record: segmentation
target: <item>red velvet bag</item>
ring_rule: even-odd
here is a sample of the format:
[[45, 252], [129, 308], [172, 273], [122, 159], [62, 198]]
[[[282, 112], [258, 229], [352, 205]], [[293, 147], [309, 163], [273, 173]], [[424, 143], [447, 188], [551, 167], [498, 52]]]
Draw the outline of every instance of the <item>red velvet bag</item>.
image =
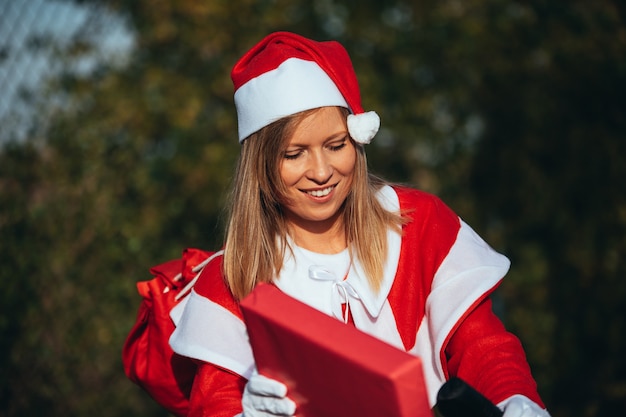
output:
[[195, 249], [185, 249], [182, 258], [163, 263], [150, 269], [153, 280], [137, 282], [137, 289], [142, 298], [136, 321], [123, 346], [122, 357], [125, 372], [129, 379], [139, 385], [158, 403], [176, 416], [186, 416], [188, 412], [190, 393], [196, 371], [196, 364], [192, 359], [175, 354], [169, 345], [169, 339], [175, 327], [169, 315], [172, 308], [176, 305], [187, 295], [203, 267], [218, 254]]

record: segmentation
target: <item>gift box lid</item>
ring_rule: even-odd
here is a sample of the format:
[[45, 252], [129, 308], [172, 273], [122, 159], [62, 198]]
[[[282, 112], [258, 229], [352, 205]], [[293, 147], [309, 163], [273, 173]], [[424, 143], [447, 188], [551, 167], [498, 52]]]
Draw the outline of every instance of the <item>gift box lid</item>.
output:
[[339, 321], [285, 294], [273, 285], [259, 284], [252, 293], [241, 301], [241, 306], [258, 370], [261, 374], [285, 383], [288, 388], [288, 396], [298, 404], [297, 417], [343, 417], [348, 416], [371, 417], [433, 417], [429, 406], [420, 358], [409, 354], [367, 334], [350, 325]]

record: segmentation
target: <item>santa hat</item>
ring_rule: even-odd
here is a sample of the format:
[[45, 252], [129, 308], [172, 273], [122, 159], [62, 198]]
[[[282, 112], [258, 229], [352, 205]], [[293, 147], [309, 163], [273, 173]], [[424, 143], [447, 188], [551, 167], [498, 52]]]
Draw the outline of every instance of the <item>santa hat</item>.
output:
[[302, 111], [325, 106], [339, 106], [347, 108], [351, 113], [348, 117], [347, 123], [349, 132], [352, 138], [359, 143], [369, 143], [379, 129], [380, 123], [379, 117], [374, 111], [364, 112], [362, 107], [358, 83], [350, 58], [342, 45], [334, 41], [317, 42], [289, 32], [277, 32], [267, 36], [242, 57], [235, 65], [231, 73], [235, 91], [234, 98], [238, 116], [239, 138], [240, 143], [251, 134], [279, 119]]

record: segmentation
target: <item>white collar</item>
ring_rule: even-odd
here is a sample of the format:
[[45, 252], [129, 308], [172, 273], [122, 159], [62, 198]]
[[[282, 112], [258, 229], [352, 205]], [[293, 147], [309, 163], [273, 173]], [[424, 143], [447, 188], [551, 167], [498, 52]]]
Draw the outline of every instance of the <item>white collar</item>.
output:
[[[367, 315], [371, 318], [378, 317], [390, 291], [396, 275], [401, 245], [401, 235], [393, 229], [388, 229], [387, 234], [388, 255], [384, 265], [382, 282], [378, 292], [373, 291], [368, 282], [361, 263], [354, 259], [345, 280], [343, 276], [337, 277], [330, 275], [323, 277], [324, 273], [316, 274], [320, 279], [311, 279], [311, 268], [320, 272], [319, 266], [307, 265], [303, 262], [298, 263], [288, 250], [285, 256], [283, 267], [274, 283], [284, 292], [301, 301], [325, 313], [342, 320], [341, 307], [341, 302], [348, 302], [353, 317], [356, 323], [366, 318], [359, 316]], [[377, 194], [377, 198], [387, 211], [398, 212], [400, 207], [398, 197], [394, 189], [389, 186], [384, 186]]]

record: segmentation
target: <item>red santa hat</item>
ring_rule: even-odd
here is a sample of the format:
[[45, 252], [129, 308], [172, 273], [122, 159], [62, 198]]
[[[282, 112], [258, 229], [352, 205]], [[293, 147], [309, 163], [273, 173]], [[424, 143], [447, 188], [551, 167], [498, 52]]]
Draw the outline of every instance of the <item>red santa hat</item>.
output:
[[235, 88], [235, 103], [237, 111], [240, 143], [253, 133], [279, 119], [302, 111], [325, 106], [339, 106], [347, 108], [351, 113], [348, 117], [347, 123], [349, 132], [352, 138], [359, 143], [369, 143], [378, 131], [380, 124], [379, 116], [374, 111], [364, 112], [362, 107], [358, 83], [349, 55], [340, 43], [333, 41], [317, 42], [289, 32], [277, 32], [269, 35], [259, 42], [236, 63], [231, 73], [231, 77]]

